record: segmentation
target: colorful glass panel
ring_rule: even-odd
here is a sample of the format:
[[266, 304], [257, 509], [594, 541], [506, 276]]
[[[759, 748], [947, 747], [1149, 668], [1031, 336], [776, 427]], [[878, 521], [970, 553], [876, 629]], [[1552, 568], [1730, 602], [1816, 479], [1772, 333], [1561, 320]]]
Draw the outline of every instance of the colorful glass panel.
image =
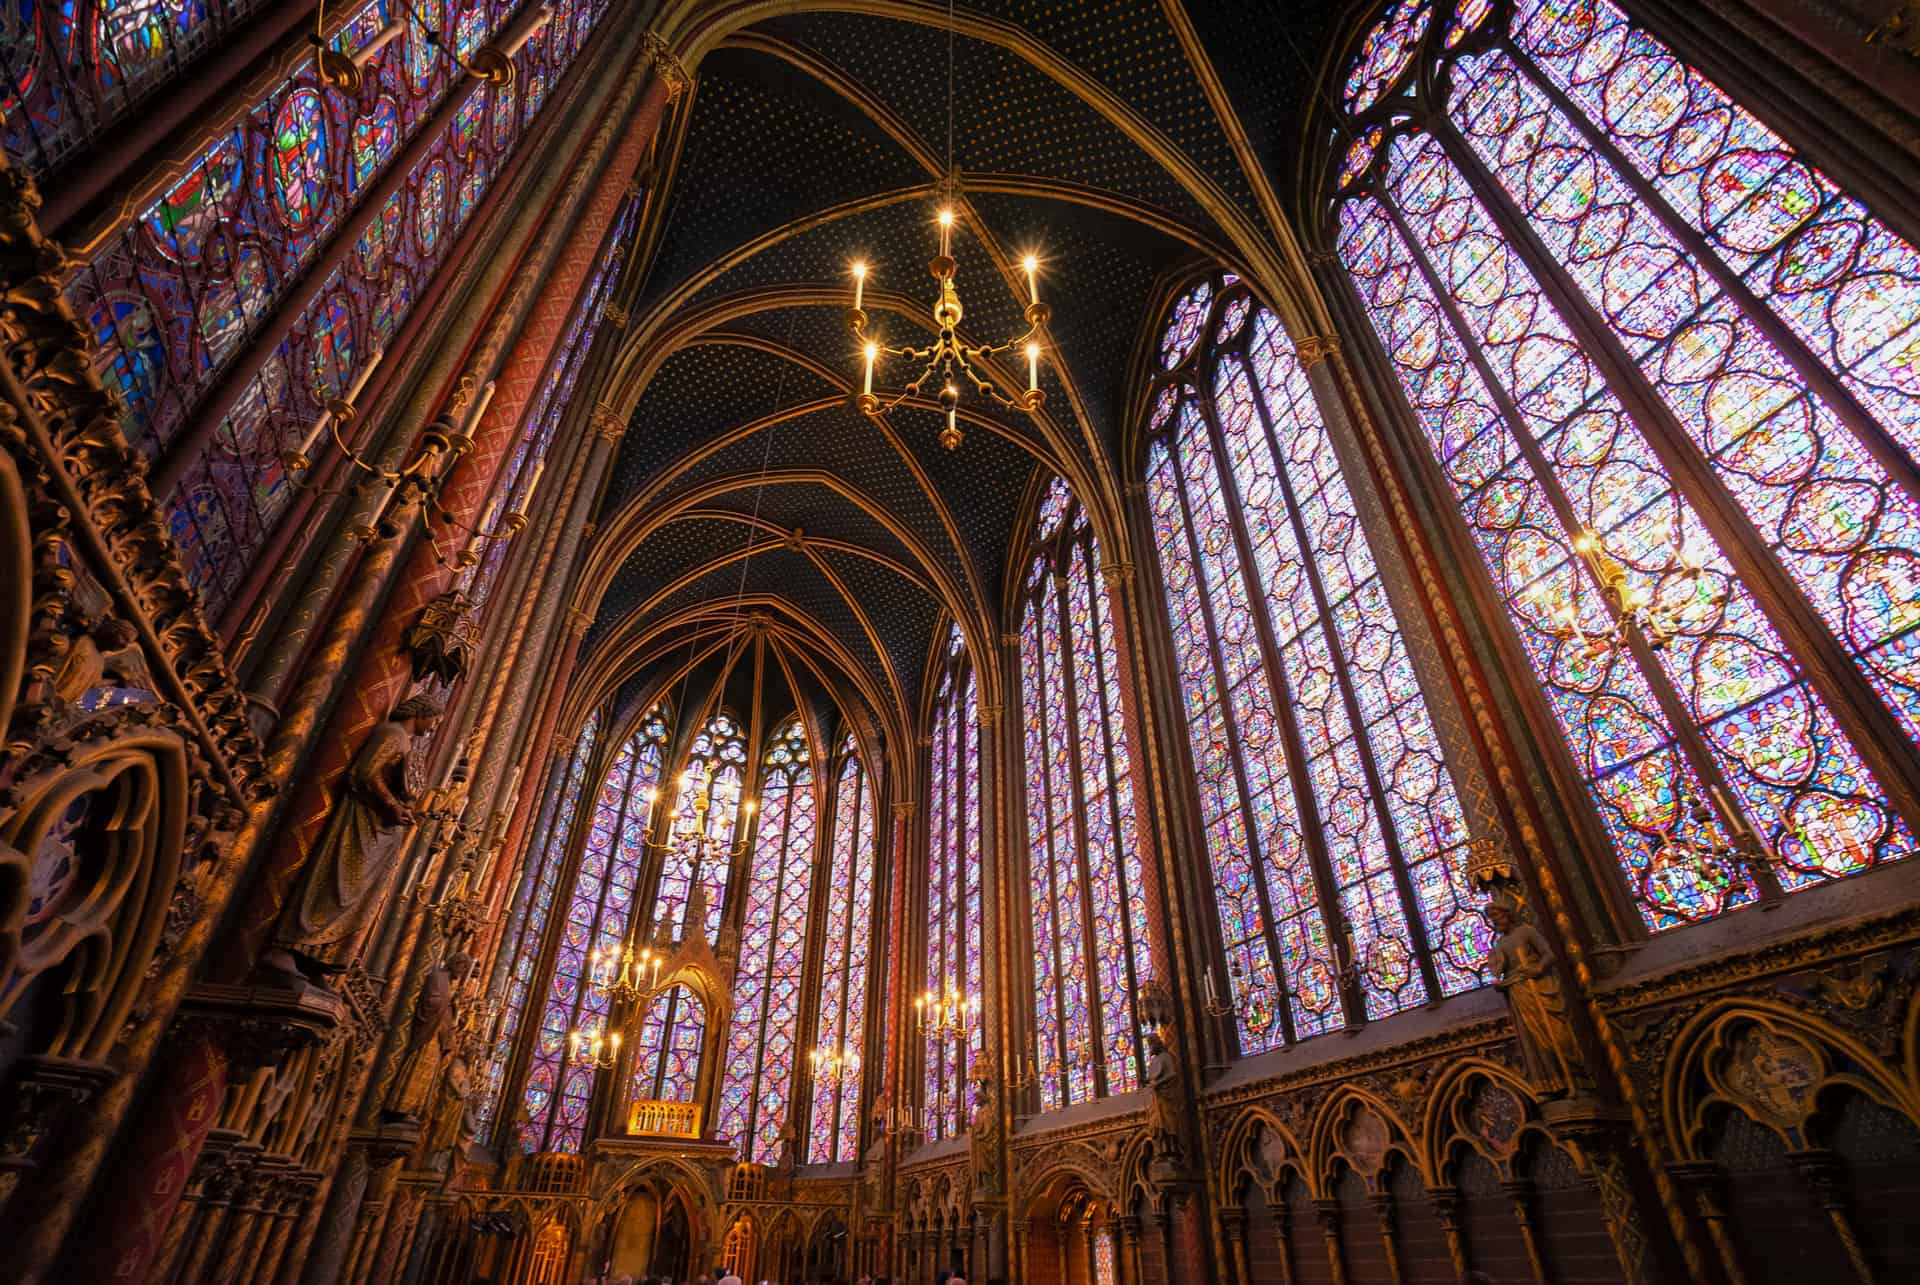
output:
[[771, 1166], [780, 1161], [780, 1135], [789, 1120], [794, 1082], [807, 923], [815, 858], [816, 791], [805, 727], [796, 719], [782, 730], [762, 760], [761, 805], [749, 873], [741, 935], [741, 959], [733, 990], [733, 1010], [714, 1134], [735, 1146], [741, 1159]]
[[1345, 82], [1343, 94], [1347, 107], [1354, 112], [1364, 111], [1390, 90], [1409, 66], [1433, 16], [1431, 0], [1396, 0], [1388, 12], [1368, 34]]
[[[926, 988], [942, 995], [976, 996], [983, 992], [980, 846], [979, 723], [976, 683], [959, 626], [953, 625], [949, 636], [940, 688], [935, 697], [929, 807], [930, 868], [928, 882]], [[972, 1057], [982, 1048], [979, 1024], [965, 1043], [945, 1038], [927, 1039], [925, 1103], [931, 1121], [930, 1138], [935, 1141], [965, 1131], [967, 1117], [967, 1076]]]
[[840, 769], [835, 784], [827, 875], [815, 1051], [836, 1060], [815, 1070], [811, 1119], [806, 1154], [810, 1163], [836, 1163], [857, 1158], [867, 1003], [869, 938], [871, 933], [875, 851], [875, 808], [872, 787], [851, 736], [839, 750]]
[[1160, 344], [1160, 357], [1162, 368], [1171, 370], [1181, 364], [1196, 348], [1212, 301], [1212, 281], [1203, 281], [1186, 293], [1174, 306]]
[[499, 1105], [501, 1083], [521, 1029], [545, 937], [561, 868], [565, 861], [587, 774], [598, 743], [600, 715], [596, 710], [586, 721], [567, 759], [555, 764], [522, 867], [500, 957], [506, 973], [502, 1010], [477, 1098], [481, 1137], [488, 1133]]
[[519, 1133], [523, 1150], [577, 1152], [582, 1145], [593, 1080], [593, 1070], [569, 1059], [572, 1032], [605, 1032], [610, 1011], [606, 992], [590, 984], [589, 967], [596, 953], [617, 951], [625, 941], [636, 888], [645, 854], [650, 812], [649, 796], [657, 789], [668, 736], [667, 722], [656, 708], [645, 715], [638, 730], [620, 747], [600, 786], [574, 873], [566, 917], [559, 928], [540, 1026], [535, 1030], [525, 1085]]
[[1117, 629], [1087, 516], [1057, 478], [1047, 496], [1057, 511], [1036, 524], [1043, 534], [1028, 576], [1022, 633], [1023, 708], [1026, 733], [1028, 839], [1035, 963], [1035, 1048], [1033, 1054], [1043, 1110], [1133, 1088], [1140, 1071], [1133, 1000], [1147, 963], [1144, 889], [1113, 637]]
[[654, 922], [676, 940], [688, 930], [683, 918], [691, 889], [696, 882], [703, 884], [708, 902], [702, 927], [709, 941], [716, 939], [727, 889], [735, 832], [741, 806], [746, 748], [742, 726], [732, 714], [716, 712], [694, 738], [676, 784], [677, 794], [669, 814], [673, 847], [667, 852], [654, 904]]
[[[189, 541], [181, 556], [209, 612], [218, 617], [290, 506], [283, 458], [307, 438], [315, 416], [304, 397], [287, 397], [287, 373], [311, 370], [335, 284], [345, 291], [356, 335], [393, 335], [452, 247], [451, 234], [499, 174], [518, 137], [474, 138], [490, 89], [454, 72], [450, 58], [426, 44], [426, 32], [442, 30], [442, 5], [424, 0], [388, 11], [388, 0], [371, 0], [343, 13], [329, 44], [345, 52], [360, 49], [395, 17], [404, 20], [403, 35], [366, 63], [364, 99], [344, 98], [321, 81], [309, 56], [191, 158], [186, 175], [117, 230], [106, 232], [67, 288], [71, 305], [99, 336], [98, 365], [118, 400], [122, 427], [132, 445], [178, 482], [162, 500]], [[226, 388], [230, 367], [243, 350], [234, 321], [247, 316], [249, 334], [269, 326], [292, 284], [307, 280], [330, 238], [351, 234], [355, 250], [326, 289], [278, 327], [283, 338], [243, 388]], [[381, 210], [360, 208], [404, 142], [427, 144], [395, 196], [406, 212], [397, 228]], [[555, 85], [576, 47], [571, 41], [533, 41], [515, 57], [516, 75]], [[182, 430], [202, 415], [210, 397], [229, 407], [208, 444], [177, 447], [187, 455], [169, 459]], [[194, 38], [232, 21], [230, 0], [195, 2]], [[466, 96], [437, 138], [414, 139], [450, 95]], [[8, 143], [31, 140], [15, 133], [35, 111], [30, 103], [7, 117]], [[195, 52], [174, 42], [160, 63], [172, 75]], [[348, 384], [362, 372], [377, 345], [362, 342]], [[580, 5], [581, 19], [596, 20], [606, 5]], [[511, 10], [478, 7], [498, 22]]]
[[705, 1006], [691, 989], [682, 985], [669, 988], [653, 999], [641, 1021], [631, 1054], [631, 1068], [628, 1085], [628, 1102], [645, 1101], [693, 1102], [695, 1098], [706, 1024]]
[[[1897, 302], [1919, 259], [1860, 205], [1605, 0], [1524, 0], [1488, 47], [1450, 61], [1445, 119], [1401, 125], [1381, 195], [1352, 198], [1341, 209], [1341, 254], [1483, 554], [1651, 929], [1708, 918], [1757, 895], [1746, 868], [1707, 854], [1735, 825], [1755, 833], [1786, 891], [1905, 855], [1913, 840], [1830, 702], [1834, 688], [1798, 654], [1810, 627], [1838, 639], [1910, 739], [1920, 731], [1915, 593], [1900, 571], [1920, 554], [1920, 506], [1887, 469], [1883, 437], [1912, 452], [1919, 424], [1893, 373], [1920, 313]], [[1629, 596], [1662, 623], [1661, 645], [1638, 655], [1607, 642], [1613, 616], [1575, 542], [1618, 563]], [[1804, 603], [1771, 608], [1754, 597], [1741, 570], [1762, 554], [1784, 573]], [[1717, 538], [1700, 516], [1700, 504], [1745, 527]], [[1489, 6], [1468, 3], [1450, 34], [1487, 21]]]

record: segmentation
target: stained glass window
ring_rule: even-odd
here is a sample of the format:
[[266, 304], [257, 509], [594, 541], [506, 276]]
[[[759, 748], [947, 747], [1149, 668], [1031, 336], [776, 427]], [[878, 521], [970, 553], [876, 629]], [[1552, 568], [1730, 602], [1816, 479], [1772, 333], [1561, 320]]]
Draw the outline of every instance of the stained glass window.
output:
[[[1147, 486], [1199, 796], [1241, 1051], [1250, 1053], [1478, 986], [1487, 940], [1484, 925], [1455, 868], [1469, 835], [1399, 627], [1301, 362], [1274, 314], [1233, 285], [1215, 293], [1210, 340], [1162, 379], [1151, 402]], [[1165, 322], [1168, 340], [1195, 327], [1185, 312], [1190, 291]]]
[[706, 1019], [705, 1008], [698, 995], [684, 985], [671, 986], [654, 998], [642, 1019], [631, 1052], [631, 1068], [628, 1089], [629, 1101], [655, 1101], [692, 1102], [695, 1097]]
[[676, 785], [677, 792], [670, 815], [674, 846], [666, 854], [653, 909], [654, 924], [676, 940], [686, 931], [684, 916], [690, 892], [696, 882], [704, 886], [707, 902], [703, 930], [709, 942], [716, 939], [731, 868], [731, 855], [743, 800], [746, 743], [741, 724], [731, 713], [716, 712], [694, 738]]
[[501, 1081], [519, 1035], [540, 957], [550, 914], [585, 782], [598, 742], [600, 716], [597, 711], [588, 718], [568, 758], [556, 763], [528, 846], [502, 946], [507, 972], [502, 1011], [497, 1023], [491, 1056], [478, 1092], [482, 1136], [494, 1121]]
[[1139, 981], [1150, 974], [1144, 893], [1114, 639], [1117, 627], [1089, 519], [1062, 479], [1054, 479], [1042, 501], [1023, 597], [1021, 639], [1028, 859], [1035, 966], [1035, 1064], [1043, 1110], [1129, 1090], [1137, 1085], [1142, 1067], [1132, 1003]]
[[[1657, 931], [1902, 857], [1913, 849], [1912, 829], [1879, 778], [1913, 748], [1853, 732], [1865, 718], [1920, 735], [1920, 510], [1910, 480], [1920, 433], [1920, 384], [1912, 379], [1920, 261], [1913, 247], [1608, 0], [1522, 0], [1511, 9], [1445, 0], [1444, 40], [1428, 29], [1425, 3], [1396, 6], [1412, 51], [1347, 126], [1380, 142], [1346, 177], [1337, 212], [1340, 255], [1509, 614], [1648, 929]], [[1419, 102], [1402, 88], [1424, 64], [1443, 66], [1444, 102]], [[1749, 835], [1762, 855], [1750, 863], [1722, 856]], [[1635, 619], [1624, 629], [1607, 581], [1616, 580]], [[1844, 656], [1854, 672], [1841, 675], [1823, 655]]]
[[521, 1144], [524, 1150], [573, 1152], [580, 1150], [594, 1077], [593, 1069], [569, 1061], [569, 1035], [574, 1031], [605, 1031], [609, 1013], [607, 993], [587, 984], [590, 961], [596, 953], [619, 949], [625, 939], [646, 849], [651, 799], [657, 788], [670, 731], [665, 715], [657, 708], [645, 713], [636, 732], [617, 750], [595, 797], [568, 899], [567, 916], [560, 929], [540, 1025], [535, 1034], [522, 1099]]
[[733, 989], [733, 1009], [714, 1135], [736, 1146], [741, 1159], [768, 1165], [779, 1163], [780, 1134], [789, 1119], [794, 1081], [808, 915], [815, 858], [817, 792], [805, 727], [795, 718], [778, 735], [762, 759], [761, 800], [742, 925], [740, 962]]
[[[957, 623], [949, 636], [933, 708], [930, 771], [926, 988], [943, 995], [980, 996], [985, 986], [982, 955], [980, 737], [977, 681]], [[976, 1023], [968, 1043], [929, 1038], [925, 1050], [925, 1104], [931, 1117], [930, 1141], [964, 1132], [968, 1119], [966, 1078], [973, 1056], [981, 1050], [981, 1026]]]
[[[518, 123], [521, 90], [475, 83], [427, 42], [428, 31], [448, 33], [442, 4], [409, 0], [403, 33], [367, 61], [364, 117], [355, 101], [322, 84], [309, 57], [211, 142], [180, 179], [153, 198], [127, 223], [73, 249], [84, 262], [69, 284], [69, 302], [94, 335], [97, 370], [118, 401], [123, 432], [152, 465], [190, 579], [217, 620], [295, 501], [298, 491], [282, 460], [305, 440], [324, 407], [302, 377], [340, 336], [332, 311], [344, 299], [353, 362], [338, 369], [338, 385], [349, 388], [395, 333], [523, 134], [518, 129], [475, 131], [475, 121], [504, 99], [508, 121]], [[419, 136], [451, 94], [467, 96], [402, 178], [398, 193], [375, 209], [367, 203], [400, 149]], [[162, 45], [176, 59], [185, 29], [213, 31], [235, 5], [140, 1], [113, 10], [183, 14]], [[516, 54], [517, 85], [536, 77], [549, 91], [578, 48], [574, 41], [542, 39]], [[358, 249], [298, 311], [285, 299], [334, 237], [351, 234]], [[389, 0], [372, 0], [345, 16], [329, 43], [346, 53], [361, 49], [387, 25]], [[556, 8], [556, 30], [598, 18], [607, 0], [567, 0]], [[7, 115], [9, 147], [35, 114], [31, 106]], [[208, 442], [186, 431], [200, 422], [216, 424]], [[484, 24], [489, 6], [473, 5], [467, 11]], [[236, 367], [254, 344], [264, 349]]]
[[820, 988], [814, 1051], [833, 1059], [816, 1068], [807, 1156], [810, 1163], [829, 1163], [856, 1160], [860, 1129], [862, 1060], [867, 1009], [869, 938], [871, 933], [875, 868], [875, 806], [872, 787], [852, 737], [846, 738], [836, 757], [839, 767], [833, 793], [821, 948]]

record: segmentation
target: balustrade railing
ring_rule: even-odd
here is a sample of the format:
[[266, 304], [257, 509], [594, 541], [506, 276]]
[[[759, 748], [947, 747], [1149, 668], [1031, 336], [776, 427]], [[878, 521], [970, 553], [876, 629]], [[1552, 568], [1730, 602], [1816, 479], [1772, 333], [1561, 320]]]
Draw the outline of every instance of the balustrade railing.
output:
[[698, 1103], [648, 1099], [632, 1101], [627, 1132], [631, 1135], [679, 1137], [693, 1139], [699, 1137], [702, 1111]]

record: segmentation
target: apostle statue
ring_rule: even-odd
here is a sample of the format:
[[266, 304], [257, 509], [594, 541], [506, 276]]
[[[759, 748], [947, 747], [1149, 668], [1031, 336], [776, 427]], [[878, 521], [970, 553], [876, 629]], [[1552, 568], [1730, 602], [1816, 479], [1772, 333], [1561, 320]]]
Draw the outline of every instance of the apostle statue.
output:
[[995, 1196], [1001, 1194], [1000, 1150], [1001, 1134], [998, 1084], [983, 1062], [976, 1062], [969, 1075], [974, 1104], [969, 1133], [970, 1156], [978, 1190], [982, 1195]]
[[408, 780], [408, 760], [416, 739], [430, 732], [441, 714], [441, 706], [427, 697], [415, 697], [402, 701], [368, 739], [348, 773], [344, 789], [305, 868], [303, 878], [280, 921], [275, 946], [265, 959], [270, 967], [316, 979], [345, 970], [357, 957], [396, 863], [398, 849], [412, 821], [416, 792]]
[[382, 1113], [388, 1120], [419, 1120], [423, 1114], [439, 1071], [444, 1046], [453, 1032], [454, 991], [467, 974], [471, 962], [463, 955], [456, 954], [437, 963], [427, 975], [415, 1004], [408, 1040], [397, 1065]]
[[425, 1147], [426, 1156], [432, 1157], [454, 1151], [472, 1141], [478, 1132], [478, 1123], [472, 1101], [472, 1070], [465, 1054], [457, 1051], [448, 1059], [446, 1067], [438, 1082], [438, 1091]]
[[1515, 1027], [1524, 1074], [1537, 1091], [1548, 1097], [1566, 1096], [1591, 1085], [1569, 1018], [1567, 1003], [1556, 971], [1557, 959], [1545, 937], [1526, 919], [1519, 903], [1508, 894], [1495, 895], [1484, 913], [1497, 936], [1487, 961], [1495, 976], [1494, 987], [1504, 995]]
[[1168, 1047], [1163, 1034], [1157, 1030], [1148, 1034], [1145, 1041], [1149, 1055], [1144, 1082], [1151, 1092], [1146, 1121], [1149, 1138], [1149, 1151], [1153, 1159], [1177, 1165], [1187, 1159], [1183, 1142], [1183, 1089], [1177, 1060]]

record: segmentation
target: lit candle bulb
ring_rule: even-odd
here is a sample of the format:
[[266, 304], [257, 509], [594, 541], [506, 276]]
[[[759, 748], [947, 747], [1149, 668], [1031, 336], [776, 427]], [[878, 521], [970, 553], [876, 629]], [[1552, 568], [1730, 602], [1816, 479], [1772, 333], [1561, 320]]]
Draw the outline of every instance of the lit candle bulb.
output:
[[857, 311], [862, 308], [863, 298], [864, 282], [867, 270], [864, 262], [857, 261], [852, 264], [852, 272], [855, 284], [854, 307]]
[[545, 457], [543, 455], [535, 460], [533, 468], [515, 510], [523, 515], [529, 513], [535, 493], [544, 471]]
[[1029, 366], [1029, 391], [1037, 390], [1038, 365], [1040, 353], [1040, 345], [1036, 342], [1030, 342], [1027, 346], [1026, 350]]
[[1037, 260], [1034, 256], [1030, 255], [1024, 258], [1023, 265], [1029, 288], [1030, 304], [1038, 304], [1037, 285]]
[[875, 363], [877, 358], [877, 345], [873, 343], [867, 343], [864, 348], [865, 360], [865, 371], [863, 389], [864, 394], [871, 395]]
[[621, 1042], [621, 1034], [618, 1032], [614, 1032], [611, 1038], [613, 1052], [617, 1057]]
[[954, 219], [953, 212], [949, 209], [942, 209], [939, 214], [939, 222], [941, 230], [940, 252], [943, 257], [950, 257], [951, 231]]

